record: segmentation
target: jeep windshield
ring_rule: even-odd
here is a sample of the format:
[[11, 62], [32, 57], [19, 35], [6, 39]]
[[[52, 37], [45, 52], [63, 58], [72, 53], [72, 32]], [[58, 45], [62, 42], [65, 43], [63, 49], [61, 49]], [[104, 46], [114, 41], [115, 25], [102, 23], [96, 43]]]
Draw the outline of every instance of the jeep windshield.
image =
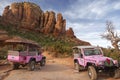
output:
[[101, 55], [102, 53], [100, 49], [98, 48], [85, 48], [84, 51], [85, 56], [97, 55]]

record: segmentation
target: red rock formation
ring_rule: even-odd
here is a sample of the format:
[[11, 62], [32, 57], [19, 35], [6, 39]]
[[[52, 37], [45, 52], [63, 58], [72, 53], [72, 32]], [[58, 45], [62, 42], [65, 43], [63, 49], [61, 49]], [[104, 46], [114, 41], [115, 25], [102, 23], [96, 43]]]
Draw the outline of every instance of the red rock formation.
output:
[[66, 21], [63, 17], [61, 13], [58, 13], [57, 16], [57, 20], [55, 16], [56, 16], [54, 12], [52, 11], [47, 11], [44, 13], [41, 9], [40, 7], [33, 3], [26, 2], [22, 2], [20, 3], [14, 3], [10, 5], [12, 6], [9, 6], [5, 7], [3, 14], [1, 20], [2, 18], [2, 20], [5, 25], [9, 23], [15, 26], [20, 29], [23, 29], [32, 31], [36, 31], [44, 34], [56, 36], [54, 37], [60, 37], [65, 36], [70, 38], [73, 39], [74, 42], [81, 42], [83, 41], [79, 41], [74, 34], [73, 30], [72, 29], [71, 27], [70, 29], [66, 31]]
[[[14, 17], [10, 9], [10, 6], [6, 6], [3, 13], [2, 17], [3, 21], [8, 23], [12, 23], [15, 22], [14, 18], [12, 17]], [[14, 22], [12, 22], [12, 21], [13, 21]]]
[[65, 34], [66, 28], [66, 20], [62, 18], [64, 17], [61, 15], [63, 14], [59, 13], [57, 15], [57, 20], [55, 26], [54, 35], [57, 36]]
[[[29, 29], [33, 29], [37, 26], [39, 26], [39, 17], [41, 16], [42, 12], [42, 11], [39, 6], [36, 5], [32, 3], [25, 2], [23, 3], [14, 3], [10, 5], [12, 6], [8, 7], [10, 6], [5, 7], [5, 9], [3, 13], [3, 18], [6, 23], [6, 21], [13, 24], [17, 24], [17, 26], [18, 26]], [[9, 8], [11, 7], [11, 9]]]
[[72, 28], [69, 28], [66, 32], [66, 36], [70, 38], [76, 38], [76, 36], [75, 36]]
[[55, 25], [56, 21], [55, 14], [52, 10], [51, 12], [46, 12], [44, 16], [45, 16], [45, 20], [44, 23], [45, 21], [44, 26], [44, 33], [46, 34], [53, 33], [53, 32]]

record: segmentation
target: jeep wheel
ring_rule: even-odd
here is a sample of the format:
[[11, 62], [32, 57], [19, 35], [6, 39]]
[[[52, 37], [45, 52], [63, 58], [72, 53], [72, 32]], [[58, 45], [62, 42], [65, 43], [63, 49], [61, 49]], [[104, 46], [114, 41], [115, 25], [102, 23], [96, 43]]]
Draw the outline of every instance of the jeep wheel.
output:
[[40, 62], [40, 66], [45, 66], [46, 62], [45, 58], [44, 60], [43, 58]]
[[88, 74], [91, 80], [96, 80], [97, 78], [97, 73], [94, 67], [93, 66], [89, 66], [88, 69]]
[[116, 69], [115, 72], [114, 77], [115, 79], [120, 78], [120, 73], [119, 69]]
[[79, 73], [80, 71], [80, 66], [77, 61], [76, 63], [75, 61], [74, 65], [74, 69], [78, 71]]
[[15, 63], [13, 63], [13, 70], [18, 69], [20, 65], [21, 64]]
[[33, 71], [35, 68], [35, 61], [30, 61], [28, 65], [28, 70]]

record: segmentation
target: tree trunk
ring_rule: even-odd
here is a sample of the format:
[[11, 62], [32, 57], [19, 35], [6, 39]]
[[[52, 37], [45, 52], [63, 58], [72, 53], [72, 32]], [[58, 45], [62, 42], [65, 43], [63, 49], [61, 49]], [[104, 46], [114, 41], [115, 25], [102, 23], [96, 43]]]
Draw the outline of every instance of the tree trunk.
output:
[[118, 42], [114, 42], [113, 44], [112, 42], [112, 46], [116, 49], [115, 50], [119, 51], [119, 49]]

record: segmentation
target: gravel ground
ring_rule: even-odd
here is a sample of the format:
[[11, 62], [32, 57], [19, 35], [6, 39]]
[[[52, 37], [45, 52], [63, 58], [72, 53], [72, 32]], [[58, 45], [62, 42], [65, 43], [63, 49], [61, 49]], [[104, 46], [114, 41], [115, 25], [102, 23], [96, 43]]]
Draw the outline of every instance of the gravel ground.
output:
[[[9, 73], [9, 77], [8, 75], [5, 79], [4, 77], [4, 80], [90, 80], [87, 74], [87, 71], [83, 71], [79, 73], [75, 71], [74, 70], [72, 67], [68, 66], [53, 62], [50, 62], [46, 64], [47, 65], [41, 68], [41, 69], [37, 66], [35, 70], [33, 71], [29, 71], [25, 68], [21, 68], [17, 70], [14, 70]], [[114, 80], [114, 79], [109, 77], [105, 75], [99, 75], [99, 79], [97, 80]], [[120, 79], [116, 79], [119, 80], [120, 80]]]

